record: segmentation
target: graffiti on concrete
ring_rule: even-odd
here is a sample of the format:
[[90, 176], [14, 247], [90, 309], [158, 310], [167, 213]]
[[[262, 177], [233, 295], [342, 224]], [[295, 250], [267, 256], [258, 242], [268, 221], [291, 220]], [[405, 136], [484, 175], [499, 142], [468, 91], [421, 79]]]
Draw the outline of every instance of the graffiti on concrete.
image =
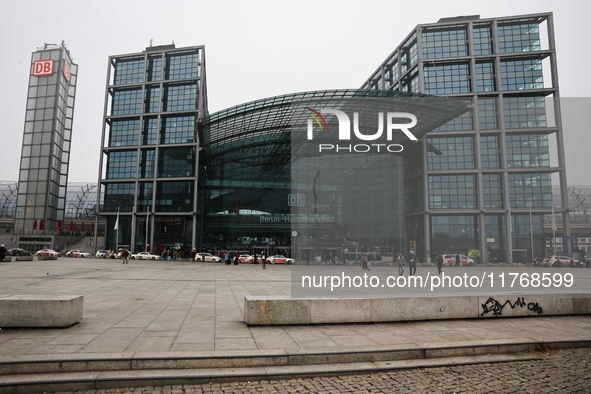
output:
[[482, 304], [483, 311], [481, 315], [482, 316], [491, 312], [492, 312], [493, 316], [501, 316], [503, 309], [507, 304], [513, 309], [517, 307], [523, 308], [525, 307], [529, 310], [533, 312], [538, 314], [542, 314], [543, 310], [537, 303], [532, 302], [526, 303], [523, 297], [519, 298], [513, 303], [509, 300], [507, 300], [502, 304], [497, 300], [491, 297], [485, 302], [487, 303]]

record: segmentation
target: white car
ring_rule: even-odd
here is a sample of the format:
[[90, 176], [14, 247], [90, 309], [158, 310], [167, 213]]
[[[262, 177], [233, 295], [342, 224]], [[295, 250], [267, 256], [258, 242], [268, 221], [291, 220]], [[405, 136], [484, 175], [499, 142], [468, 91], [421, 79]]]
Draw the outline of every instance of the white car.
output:
[[266, 261], [267, 264], [280, 264], [278, 263], [291, 265], [294, 261], [290, 258], [287, 258], [283, 256], [279, 255], [274, 255], [267, 258]]
[[133, 260], [162, 260], [161, 256], [157, 255], [154, 255], [147, 252], [142, 252], [135, 254], [131, 254], [130, 259]]
[[[240, 258], [241, 262], [248, 263], [254, 263], [254, 255], [247, 255], [245, 256], [244, 257], [244, 261], [242, 255]], [[262, 260], [261, 255], [257, 254], [256, 259], [257, 259], [256, 264], [262, 263]]]
[[195, 261], [202, 262], [220, 262], [221, 258], [217, 256], [212, 255], [209, 253], [197, 253], [195, 257]]
[[37, 256], [52, 256], [59, 257], [61, 254], [53, 250], [49, 249], [43, 249], [36, 252]]
[[110, 257], [110, 252], [107, 250], [98, 250], [96, 253], [95, 257]]
[[81, 250], [73, 250], [71, 254], [72, 257], [77, 258], [86, 258], [91, 257], [91, 254], [87, 252], [85, 252]]
[[[457, 255], [454, 254], [450, 255], [443, 255], [443, 265], [446, 266], [458, 266], [456, 262], [456, 256]], [[471, 258], [466, 256], [467, 255], [460, 254], [460, 262], [459, 266], [474, 266], [475, 265], [475, 261]]]

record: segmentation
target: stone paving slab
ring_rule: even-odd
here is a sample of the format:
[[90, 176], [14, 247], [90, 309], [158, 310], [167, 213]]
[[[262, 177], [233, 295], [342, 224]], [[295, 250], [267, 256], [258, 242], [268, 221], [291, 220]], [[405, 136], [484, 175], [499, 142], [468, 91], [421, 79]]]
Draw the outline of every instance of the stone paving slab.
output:
[[[248, 327], [243, 320], [244, 296], [290, 297], [291, 287], [290, 265], [268, 265], [265, 271], [258, 265], [228, 265], [209, 263], [154, 261], [133, 261], [124, 266], [117, 260], [89, 259], [59, 259], [52, 261], [15, 262], [0, 264], [0, 289], [7, 294], [44, 295], [84, 295], [84, 317], [79, 324], [63, 329], [12, 329], [0, 331], [0, 362], [23, 358], [34, 359], [93, 357], [100, 355], [142, 354], [147, 353], [168, 357], [187, 354], [220, 354], [227, 351], [248, 355], [258, 351], [307, 353], [322, 351], [355, 350], [472, 345], [483, 343], [547, 342], [566, 340], [591, 340], [591, 316], [576, 316], [490, 319], [480, 320], [419, 321], [394, 323], [259, 327]], [[375, 267], [372, 272], [383, 269], [392, 271], [392, 267]], [[578, 269], [582, 274], [591, 275], [591, 270]]]

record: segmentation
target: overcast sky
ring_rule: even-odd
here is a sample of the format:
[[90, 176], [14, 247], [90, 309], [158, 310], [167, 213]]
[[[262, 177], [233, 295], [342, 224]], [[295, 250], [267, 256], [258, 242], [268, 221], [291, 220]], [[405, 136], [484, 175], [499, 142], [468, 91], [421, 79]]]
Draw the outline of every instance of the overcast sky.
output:
[[[177, 47], [205, 45], [207, 79], [210, 113], [256, 99], [302, 91], [331, 89], [358, 88], [418, 23], [433, 23], [443, 17], [478, 14], [485, 18], [553, 11], [555, 28], [561, 97], [588, 97], [591, 85], [587, 69], [591, 65], [589, 17], [591, 13], [591, 0], [549, 0], [440, 1], [305, 1], [291, 2], [269, 1], [138, 1], [114, 0], [92, 1], [36, 1], [4, 2], [0, 19], [3, 59], [0, 63], [1, 109], [1, 153], [0, 180], [17, 181], [18, 175], [31, 53], [46, 43], [58, 44], [64, 40], [79, 68], [74, 117], [69, 182], [97, 182], [97, 176], [108, 56], [141, 52], [153, 41], [154, 46], [175, 43]], [[591, 173], [587, 159], [591, 150], [591, 136], [588, 124], [565, 131], [568, 181], [591, 186]], [[591, 100], [577, 100], [577, 108], [589, 109]]]

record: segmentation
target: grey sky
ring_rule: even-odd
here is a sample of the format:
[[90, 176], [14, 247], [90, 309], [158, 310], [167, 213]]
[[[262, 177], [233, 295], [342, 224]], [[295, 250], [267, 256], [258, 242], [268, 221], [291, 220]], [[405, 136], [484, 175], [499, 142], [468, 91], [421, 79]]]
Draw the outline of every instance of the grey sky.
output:
[[[255, 99], [301, 91], [359, 87], [417, 24], [435, 22], [442, 17], [477, 14], [485, 18], [550, 11], [554, 13], [561, 97], [588, 97], [591, 85], [583, 69], [591, 63], [588, 43], [591, 36], [588, 19], [591, 12], [591, 0], [481, 1], [468, 3], [464, 1], [309, 1], [289, 2], [267, 1], [145, 1], [107, 0], [99, 2], [54, 0], [44, 1], [11, 2], [4, 4], [0, 19], [3, 60], [0, 64], [0, 84], [5, 92], [0, 98], [2, 111], [0, 180], [17, 180], [21, 147], [31, 53], [46, 43], [58, 44], [64, 40], [79, 68], [69, 181], [97, 182], [98, 164], [108, 55], [142, 52], [152, 39], [155, 46], [174, 42], [177, 47], [205, 45], [209, 108], [213, 112]], [[568, 181], [591, 186], [591, 174], [584, 159], [588, 157], [591, 145], [588, 124], [565, 131]], [[588, 108], [591, 100], [577, 100], [577, 107]]]

